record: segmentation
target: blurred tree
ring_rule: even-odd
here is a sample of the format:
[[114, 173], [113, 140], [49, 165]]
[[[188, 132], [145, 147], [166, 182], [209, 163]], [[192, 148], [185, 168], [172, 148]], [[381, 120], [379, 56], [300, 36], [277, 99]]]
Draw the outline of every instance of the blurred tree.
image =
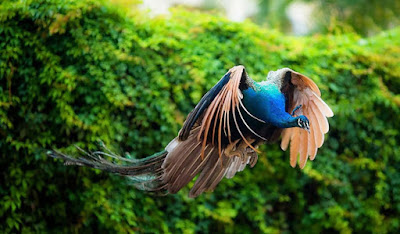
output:
[[[395, 27], [400, 24], [400, 1], [388, 0], [355, 0], [351, 1], [345, 0], [331, 0], [327, 1], [319, 0], [306, 0], [303, 2], [312, 3], [315, 7], [312, 20], [316, 23], [316, 27], [311, 31], [316, 32], [322, 32], [333, 31], [338, 29], [342, 31], [354, 31], [362, 35], [373, 35], [383, 30]], [[259, 11], [255, 17], [255, 21], [260, 24], [265, 24], [273, 28], [278, 28], [282, 31], [287, 32], [291, 32], [291, 27], [286, 10], [290, 4], [302, 1], [288, 0], [259, 0]]]
[[287, 17], [286, 10], [289, 5], [294, 1], [292, 0], [259, 0], [259, 11], [254, 17], [255, 22], [259, 24], [273, 28], [277, 28], [285, 32], [290, 32], [291, 28], [289, 18]]
[[391, 28], [400, 25], [400, 1], [394, 0], [354, 0], [350, 1], [346, 0], [331, 0], [327, 1], [317, 0], [309, 0], [314, 1], [318, 4], [318, 11], [316, 11], [317, 21], [322, 31], [331, 30], [335, 27], [345, 27], [349, 26], [358, 33], [369, 36], [377, 33], [383, 30]]
[[[294, 24], [300, 24], [295, 20], [290, 20], [290, 14], [302, 15], [304, 17], [309, 17], [310, 25], [308, 25], [306, 30], [309, 34], [319, 32], [323, 33], [337, 31], [345, 32], [354, 31], [361, 35], [368, 36], [374, 35], [383, 30], [392, 28], [400, 24], [400, 1], [388, 0], [355, 0], [351, 1], [345, 0], [330, 0], [326, 1], [320, 0], [305, 0], [301, 1], [295, 0], [255, 0], [258, 5], [257, 13], [250, 17], [258, 24], [270, 28], [278, 29], [283, 32], [288, 33], [298, 33], [293, 29]], [[190, 2], [180, 1], [170, 1], [167, 5], [173, 6], [176, 5], [185, 6], [190, 10], [201, 10], [207, 12], [214, 11], [228, 11], [230, 1], [221, 1], [217, 2], [208, 0]], [[136, 14], [141, 1], [139, 0], [109, 0], [112, 2], [131, 10]], [[251, 4], [245, 1], [239, 4]], [[235, 15], [232, 11], [227, 13]], [[312, 15], [307, 12], [312, 10]], [[243, 7], [243, 10], [248, 9]]]

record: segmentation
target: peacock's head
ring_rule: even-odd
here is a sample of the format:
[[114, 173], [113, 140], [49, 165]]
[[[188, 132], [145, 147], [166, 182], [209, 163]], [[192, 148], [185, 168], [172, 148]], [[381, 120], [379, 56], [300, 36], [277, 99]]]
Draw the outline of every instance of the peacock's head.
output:
[[309, 132], [310, 132], [310, 130], [309, 121], [307, 117], [303, 115], [299, 115], [301, 116], [296, 117], [297, 121], [297, 127], [299, 127]]

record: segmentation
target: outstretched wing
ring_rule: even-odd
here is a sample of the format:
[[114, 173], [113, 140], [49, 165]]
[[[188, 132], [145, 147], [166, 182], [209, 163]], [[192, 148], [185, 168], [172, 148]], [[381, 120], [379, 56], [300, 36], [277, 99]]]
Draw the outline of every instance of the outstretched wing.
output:
[[[324, 134], [329, 131], [329, 126], [327, 117], [332, 117], [333, 113], [329, 106], [322, 100], [320, 91], [316, 84], [309, 78], [297, 72], [291, 71], [291, 77], [285, 81], [284, 89], [283, 91], [287, 99], [287, 109], [288, 113], [291, 113], [295, 107], [301, 105], [301, 112], [310, 120], [310, 130], [309, 134], [306, 130], [298, 128], [288, 128], [283, 130], [282, 133], [281, 149], [286, 151], [290, 141], [290, 164], [293, 168], [296, 166], [298, 155], [300, 155], [299, 166], [303, 169], [308, 159], [314, 160], [318, 149], [321, 147], [324, 141]], [[295, 115], [301, 115], [297, 111]]]
[[[244, 97], [241, 91], [250, 87], [253, 81], [247, 76], [244, 66], [240, 65], [230, 69], [224, 76], [200, 101], [189, 115], [182, 128], [179, 134], [179, 140], [186, 140], [194, 126], [200, 125], [200, 130], [198, 134], [198, 139], [202, 139], [202, 148], [201, 157], [204, 158], [204, 149], [210, 136], [209, 134], [212, 134], [212, 142], [217, 138], [219, 156], [221, 156], [221, 137], [228, 137], [230, 143], [232, 142], [231, 135], [230, 116], [233, 117], [234, 126], [239, 133], [243, 141], [251, 148], [255, 150], [253, 146], [248, 141], [240, 129], [238, 121], [242, 124], [256, 136], [261, 138], [246, 122], [243, 117], [242, 109], [250, 116], [259, 121], [265, 122], [250, 114], [244, 106], [241, 100]], [[239, 114], [240, 120], [236, 118], [236, 112]]]
[[[242, 102], [243, 95], [241, 91], [252, 86], [252, 81], [247, 75], [243, 66], [235, 66], [229, 70], [219, 82], [207, 93], [203, 97], [194, 109], [188, 116], [179, 134], [166, 148], [168, 154], [162, 166], [164, 170], [163, 180], [169, 192], [174, 193], [178, 191], [189, 182], [198, 174], [200, 174], [191, 190], [189, 195], [193, 197], [197, 196], [203, 192], [213, 190], [223, 177], [232, 178], [236, 172], [244, 169], [247, 164], [253, 167], [257, 160], [257, 154], [250, 138], [241, 132], [246, 129], [240, 130], [239, 126], [250, 129], [243, 117], [245, 114], [257, 119], [247, 111]], [[222, 137], [228, 144], [222, 144]], [[239, 138], [232, 132], [239, 133]]]

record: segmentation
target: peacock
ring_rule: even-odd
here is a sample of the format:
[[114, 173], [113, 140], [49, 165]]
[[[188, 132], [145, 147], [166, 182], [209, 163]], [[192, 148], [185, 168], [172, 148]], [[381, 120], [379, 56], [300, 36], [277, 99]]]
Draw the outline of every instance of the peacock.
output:
[[[217, 185], [224, 177], [231, 178], [238, 172], [243, 170], [248, 165], [253, 168], [258, 159], [258, 148], [260, 144], [277, 142], [279, 139], [281, 149], [287, 151], [290, 142], [290, 165], [294, 168], [298, 162], [302, 170], [308, 159], [314, 160], [318, 149], [323, 145], [325, 133], [329, 131], [328, 117], [332, 117], [333, 113], [330, 107], [322, 100], [320, 91], [316, 84], [309, 78], [288, 68], [284, 68], [269, 72], [266, 79], [260, 82], [256, 82], [249, 77], [244, 66], [240, 65], [232, 68], [204, 95], [196, 106], [188, 115], [177, 137], [172, 140], [162, 151], [143, 159], [128, 159], [117, 155], [108, 150], [88, 153], [82, 157], [72, 157], [55, 150], [49, 152], [50, 156], [63, 159], [67, 165], [75, 165], [91, 167], [129, 177], [138, 189], [165, 194], [176, 193], [197, 176], [198, 176], [189, 192], [189, 197], [195, 197], [206, 191], [213, 191]], [[105, 160], [108, 156], [125, 164]]]

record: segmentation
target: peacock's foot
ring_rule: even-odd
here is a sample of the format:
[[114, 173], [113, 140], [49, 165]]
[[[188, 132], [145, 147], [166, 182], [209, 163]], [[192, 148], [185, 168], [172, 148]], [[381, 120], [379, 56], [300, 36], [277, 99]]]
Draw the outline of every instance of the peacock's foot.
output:
[[[248, 144], [240, 139], [238, 139], [230, 144], [225, 148], [224, 153], [227, 157], [231, 157], [235, 156], [239, 157], [243, 159], [249, 154], [255, 153], [255, 151], [249, 147], [248, 148]], [[254, 139], [249, 139], [247, 143], [251, 144], [256, 140]]]
[[[298, 111], [302, 106], [303, 105], [299, 105], [295, 107], [292, 112], [291, 115], [294, 116], [296, 111]], [[301, 111], [301, 110], [300, 109], [300, 111]]]

